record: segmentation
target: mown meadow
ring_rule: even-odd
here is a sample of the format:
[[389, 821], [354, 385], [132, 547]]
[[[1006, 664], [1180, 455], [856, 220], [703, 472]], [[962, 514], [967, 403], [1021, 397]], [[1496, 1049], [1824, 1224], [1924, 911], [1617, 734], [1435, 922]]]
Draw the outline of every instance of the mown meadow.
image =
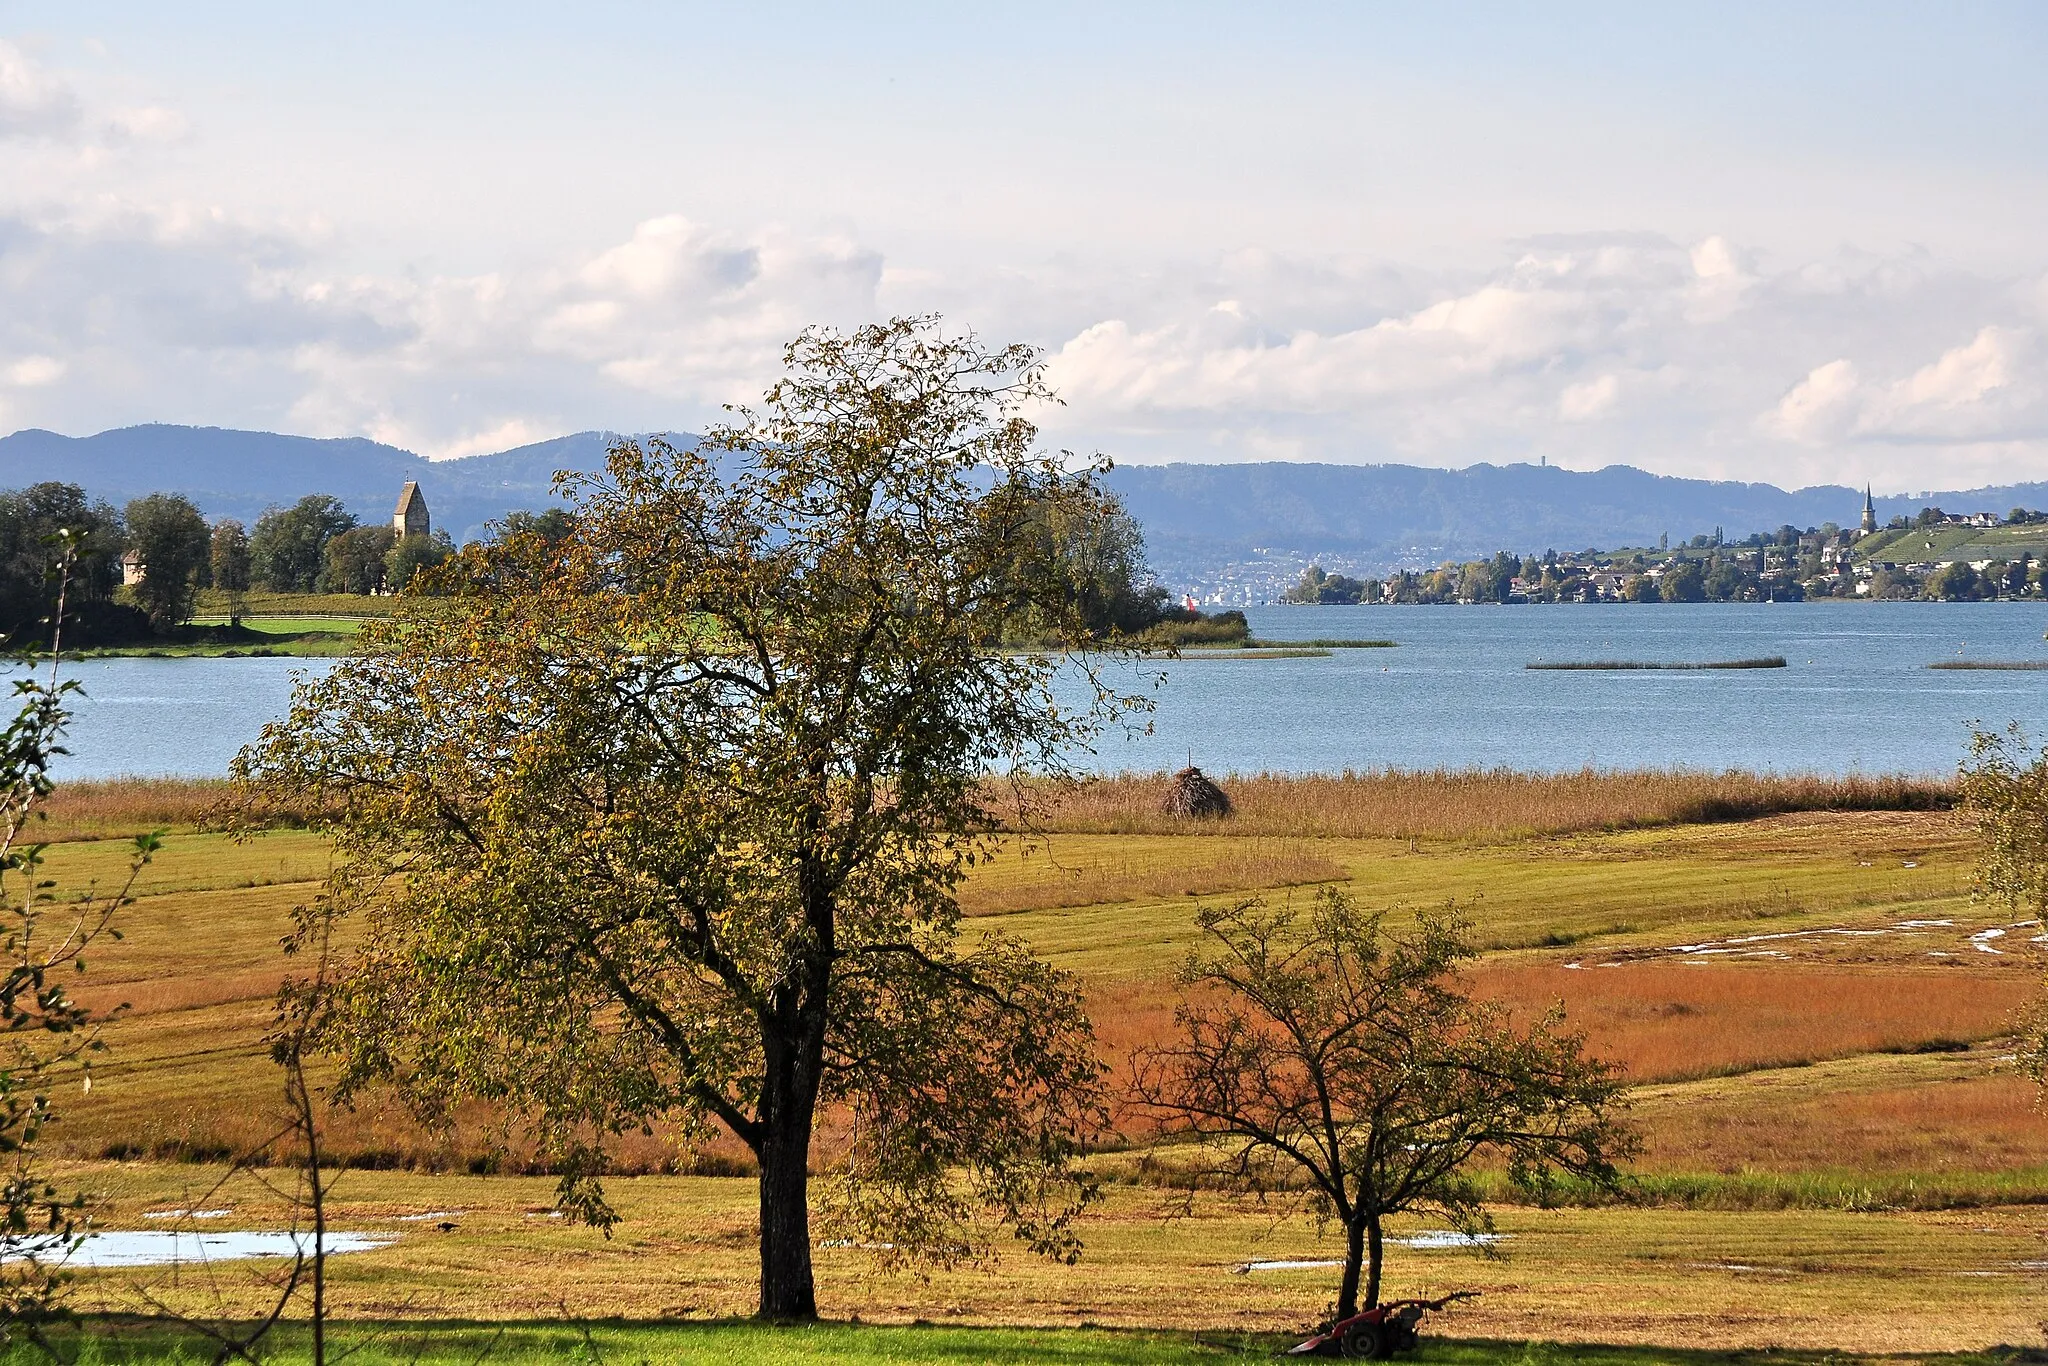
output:
[[[1940, 782], [1679, 773], [1538, 775], [1449, 773], [1229, 780], [1236, 816], [1196, 823], [1157, 814], [1163, 778], [1131, 775], [1043, 798], [962, 889], [968, 923], [1014, 933], [1085, 981], [1098, 1036], [1114, 1068], [1173, 1028], [1173, 971], [1194, 942], [1194, 906], [1240, 895], [1300, 900], [1331, 884], [1396, 917], [1455, 902], [1483, 953], [1469, 970], [1474, 990], [1534, 1013], [1561, 1002], [1594, 1051], [1626, 1069], [1643, 1142], [1632, 1202], [1528, 1204], [1492, 1177], [1500, 1257], [1426, 1246], [1396, 1252], [1391, 1294], [1484, 1291], [1444, 1321], [1424, 1361], [1711, 1361], [1732, 1348], [1783, 1348], [1782, 1362], [1826, 1352], [1976, 1351], [2039, 1341], [2048, 1265], [2048, 1117], [2008, 1056], [2015, 1015], [2041, 999], [2042, 926], [2014, 923], [1970, 898], [1973, 841]], [[334, 1311], [357, 1326], [390, 1321], [364, 1360], [588, 1353], [593, 1360], [1158, 1361], [1269, 1351], [1328, 1304], [1330, 1270], [1247, 1266], [1336, 1255], [1314, 1225], [1282, 1208], [1195, 1187], [1185, 1146], [1128, 1106], [1094, 1165], [1105, 1184], [1077, 1267], [1008, 1252], [997, 1266], [893, 1276], [859, 1247], [820, 1248], [821, 1310], [889, 1330], [708, 1328], [752, 1307], [754, 1193], [743, 1149], [715, 1144], [685, 1153], [660, 1132], [622, 1139], [614, 1195], [625, 1218], [610, 1238], [549, 1216], [554, 1183], [488, 1113], [433, 1132], [378, 1101], [330, 1119], [330, 1153], [348, 1163], [330, 1218], [391, 1242], [332, 1260]], [[128, 834], [167, 826], [167, 844], [84, 983], [96, 1004], [123, 1005], [88, 1093], [69, 1098], [54, 1134], [65, 1176], [98, 1193], [103, 1228], [276, 1228], [294, 1214], [264, 1174], [221, 1165], [275, 1131], [280, 1086], [264, 1047], [291, 909], [316, 894], [328, 855], [319, 835], [291, 826], [239, 841], [203, 828], [217, 784], [125, 781], [60, 789], [46, 830], [60, 893], [115, 879]], [[206, 1269], [83, 1272], [79, 1307], [115, 1315], [159, 1303], [197, 1314], [251, 1313], [261, 1297], [260, 1263], [225, 1263]], [[141, 1327], [92, 1346], [111, 1360], [162, 1346]], [[418, 1323], [457, 1323], [415, 1353]], [[1621, 1344], [1612, 1349], [1526, 1348], [1533, 1341]]]

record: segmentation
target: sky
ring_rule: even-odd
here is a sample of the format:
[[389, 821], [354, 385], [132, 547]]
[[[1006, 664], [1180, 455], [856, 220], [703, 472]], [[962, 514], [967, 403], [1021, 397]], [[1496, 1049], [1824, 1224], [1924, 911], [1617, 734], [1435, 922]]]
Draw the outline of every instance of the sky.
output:
[[1881, 493], [2048, 479], [2048, 5], [2008, 4], [862, 5], [256, 3], [0, 0], [0, 432], [35, 426], [78, 435], [149, 420], [375, 438], [438, 458], [477, 453], [585, 429], [693, 431], [763, 389], [798, 329], [936, 311], [949, 327], [1041, 346], [1065, 405], [1040, 415], [1047, 443], [1129, 462], [1291, 460], [1448, 466], [1525, 461], [1802, 485], [1873, 482]]

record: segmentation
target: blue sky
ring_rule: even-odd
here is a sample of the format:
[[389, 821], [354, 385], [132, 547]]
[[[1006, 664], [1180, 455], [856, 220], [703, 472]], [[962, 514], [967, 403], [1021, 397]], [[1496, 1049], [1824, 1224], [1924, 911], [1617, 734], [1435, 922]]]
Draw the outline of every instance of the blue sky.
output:
[[1047, 420], [1050, 439], [1129, 460], [1281, 458], [1450, 464], [1525, 459], [1802, 483], [1869, 478], [1894, 489], [2048, 476], [2048, 10], [2036, 5], [894, 7], [0, 3], [0, 431], [37, 424], [75, 433], [149, 419], [371, 436], [445, 456], [594, 427], [688, 427], [762, 386], [781, 341], [800, 326], [935, 308], [956, 324], [1045, 346], [1068, 404]]

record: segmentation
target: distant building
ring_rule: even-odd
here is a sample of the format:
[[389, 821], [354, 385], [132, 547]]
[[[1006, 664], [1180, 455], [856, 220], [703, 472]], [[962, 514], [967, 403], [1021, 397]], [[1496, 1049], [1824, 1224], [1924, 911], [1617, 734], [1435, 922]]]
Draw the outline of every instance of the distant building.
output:
[[1878, 530], [1878, 527], [1870, 485], [1866, 484], [1866, 498], [1861, 517], [1860, 530], [1861, 534], [1871, 534]]
[[146, 567], [138, 552], [131, 550], [122, 556], [120, 563], [123, 586], [138, 586], [145, 577]]
[[400, 494], [393, 517], [393, 529], [399, 537], [426, 536], [431, 532], [430, 515], [425, 498], [416, 481], [406, 481]]

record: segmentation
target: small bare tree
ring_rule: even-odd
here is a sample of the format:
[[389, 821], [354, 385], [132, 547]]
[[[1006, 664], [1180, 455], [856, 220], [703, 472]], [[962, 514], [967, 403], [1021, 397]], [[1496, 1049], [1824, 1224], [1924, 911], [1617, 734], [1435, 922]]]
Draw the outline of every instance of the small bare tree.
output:
[[1581, 1036], [1563, 1031], [1559, 1009], [1520, 1029], [1501, 1006], [1472, 999], [1455, 973], [1473, 954], [1453, 913], [1422, 915], [1413, 933], [1396, 938], [1340, 891], [1325, 889], [1307, 914], [1268, 909], [1258, 897], [1198, 913], [1212, 955], [1193, 953], [1179, 974], [1178, 1041], [1139, 1054], [1136, 1096], [1151, 1111], [1217, 1143], [1217, 1174], [1234, 1187], [1303, 1199], [1317, 1218], [1341, 1225], [1347, 1244], [1336, 1313], [1340, 1319], [1358, 1312], [1362, 1272], [1364, 1307], [1379, 1303], [1385, 1217], [1401, 1211], [1431, 1210], [1467, 1234], [1484, 1234], [1492, 1225], [1466, 1172], [1477, 1160], [1497, 1160], [1519, 1183], [1540, 1184], [1562, 1171], [1613, 1189], [1620, 1182], [1614, 1161], [1633, 1150], [1633, 1138], [1617, 1118], [1622, 1088], [1614, 1067], [1585, 1057]]
[[[1976, 732], [1959, 776], [1960, 807], [1979, 835], [1980, 847], [1973, 892], [2011, 914], [2048, 922], [2048, 749], [2033, 750], [2017, 723], [2000, 732]], [[2042, 1087], [2048, 1087], [2048, 996], [2038, 1000], [2019, 1020], [2018, 1056], [2022, 1066]]]

